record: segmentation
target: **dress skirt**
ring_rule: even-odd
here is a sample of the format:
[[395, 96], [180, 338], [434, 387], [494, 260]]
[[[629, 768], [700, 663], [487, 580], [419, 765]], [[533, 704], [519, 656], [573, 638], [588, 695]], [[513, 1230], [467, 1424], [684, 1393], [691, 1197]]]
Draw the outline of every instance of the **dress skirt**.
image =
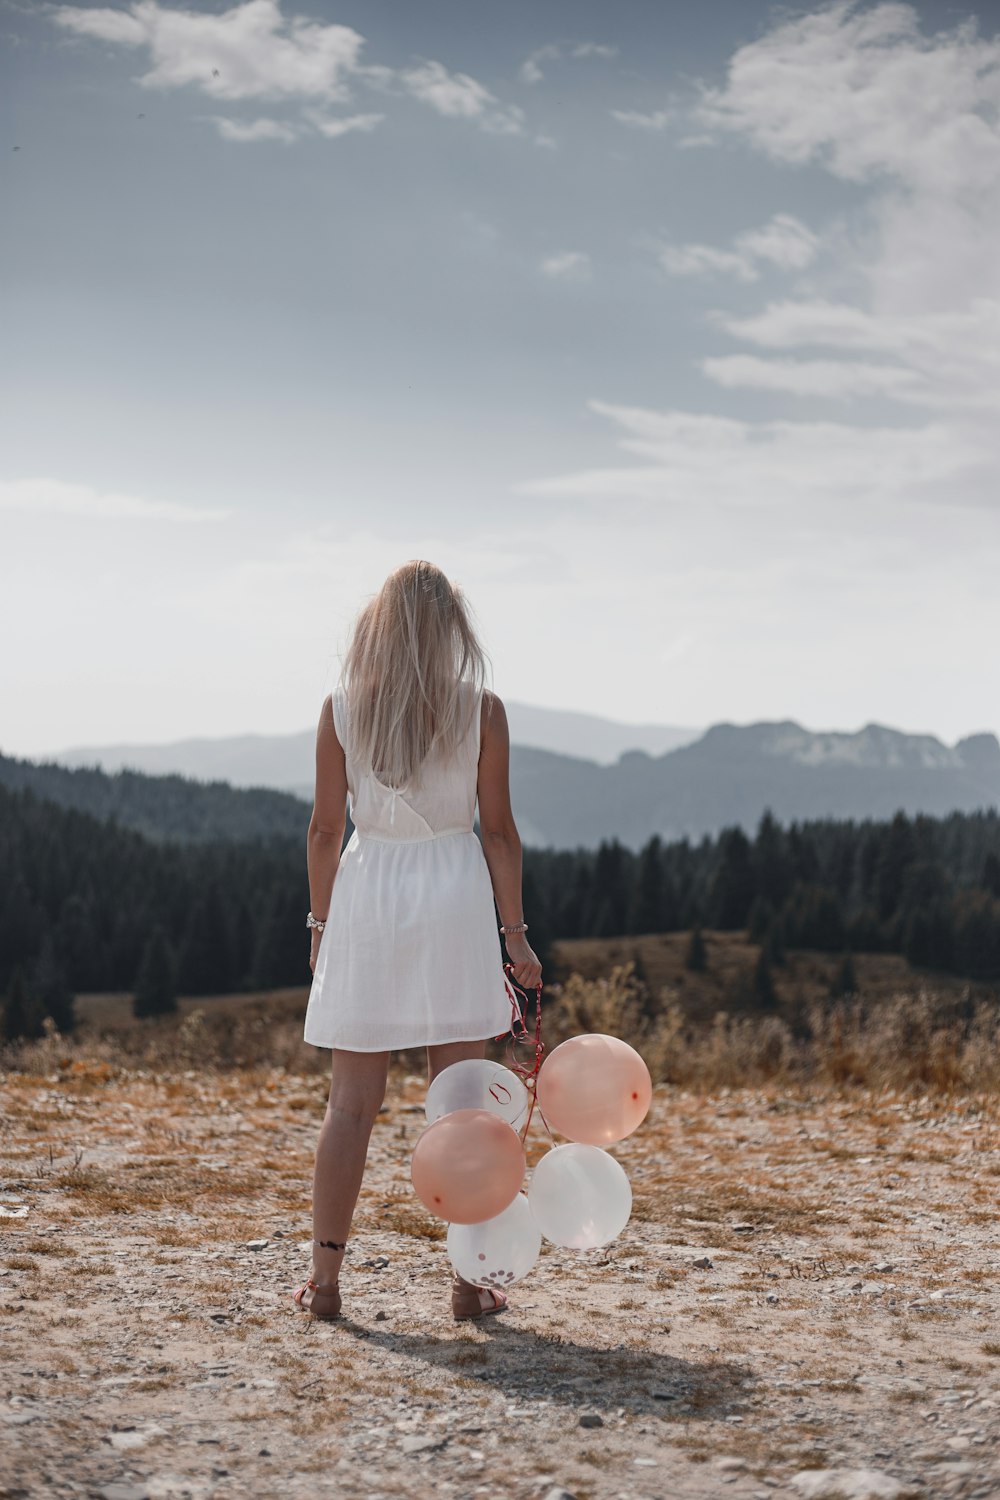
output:
[[502, 1036], [510, 1030], [513, 1012], [506, 986], [491, 880], [480, 840], [473, 830], [464, 829], [421, 838], [383, 838], [355, 831], [344, 850], [333, 886], [327, 923], [320, 942], [305, 1019], [304, 1038], [311, 1045], [366, 1053]]

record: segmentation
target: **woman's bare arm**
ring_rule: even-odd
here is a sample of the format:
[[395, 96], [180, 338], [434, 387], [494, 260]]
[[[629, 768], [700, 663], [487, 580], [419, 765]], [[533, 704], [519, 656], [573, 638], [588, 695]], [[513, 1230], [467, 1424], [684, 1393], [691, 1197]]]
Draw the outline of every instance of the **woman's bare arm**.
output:
[[[480, 836], [502, 925], [515, 925], [523, 921], [522, 896], [522, 849], [510, 802], [509, 779], [509, 730], [503, 702], [495, 695], [486, 690], [483, 695], [478, 782]], [[517, 983], [532, 989], [541, 981], [541, 965], [524, 934], [511, 934], [504, 939]]]
[[[316, 748], [316, 774], [314, 804], [307, 835], [307, 863], [311, 909], [318, 919], [325, 919], [328, 913], [333, 886], [339, 864], [346, 822], [347, 778], [344, 752], [337, 737], [332, 714], [332, 698], [329, 694], [323, 702], [317, 731]], [[313, 928], [311, 935], [310, 969], [314, 969], [321, 934]]]

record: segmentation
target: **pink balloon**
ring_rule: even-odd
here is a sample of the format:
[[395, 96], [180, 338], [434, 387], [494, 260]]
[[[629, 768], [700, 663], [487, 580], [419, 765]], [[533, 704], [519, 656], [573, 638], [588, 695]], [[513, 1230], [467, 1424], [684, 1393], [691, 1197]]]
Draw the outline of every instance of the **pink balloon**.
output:
[[601, 1034], [584, 1034], [567, 1040], [554, 1049], [542, 1066], [537, 1081], [537, 1103], [549, 1126], [575, 1142], [604, 1147], [622, 1140], [636, 1129], [648, 1112], [653, 1091], [648, 1067], [637, 1051], [617, 1037]]
[[414, 1148], [411, 1165], [411, 1180], [416, 1194], [430, 1212], [455, 1224], [476, 1224], [495, 1217], [507, 1208], [519, 1192], [527, 1165], [520, 1136], [501, 1117], [482, 1109], [460, 1109], [441, 1117], [424, 1131]]

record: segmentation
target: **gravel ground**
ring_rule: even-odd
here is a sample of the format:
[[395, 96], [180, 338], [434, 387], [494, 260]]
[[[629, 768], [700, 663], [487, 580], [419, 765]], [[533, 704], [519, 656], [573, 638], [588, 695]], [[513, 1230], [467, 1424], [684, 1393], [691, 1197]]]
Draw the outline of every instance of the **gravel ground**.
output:
[[[290, 1294], [309, 1271], [311, 1154], [326, 1095], [320, 1080], [282, 1073], [129, 1075], [79, 1061], [46, 1078], [5, 1078], [0, 1189], [0, 1496], [191, 1497], [423, 1496], [599, 1500], [692, 1497], [996, 1497], [1000, 1500], [1000, 1329], [997, 1325], [1000, 1111], [996, 1101], [728, 1091], [708, 1096], [662, 1087], [641, 1130], [614, 1151], [633, 1181], [634, 1215], [622, 1237], [604, 1251], [572, 1253], [548, 1247], [503, 1314], [472, 1326], [451, 1321], [443, 1227], [423, 1213], [408, 1183], [409, 1157], [422, 1125], [422, 1081], [397, 1074], [373, 1136], [368, 1172], [342, 1281], [345, 1320], [324, 1325], [294, 1308]], [[547, 1147], [541, 1127], [533, 1124], [531, 1161]]]

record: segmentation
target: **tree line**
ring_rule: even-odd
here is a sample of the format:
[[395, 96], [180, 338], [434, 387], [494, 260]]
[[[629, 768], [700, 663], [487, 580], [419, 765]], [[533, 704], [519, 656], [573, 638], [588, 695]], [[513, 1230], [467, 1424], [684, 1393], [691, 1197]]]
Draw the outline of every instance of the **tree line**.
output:
[[[557, 939], [703, 929], [746, 930], [765, 958], [779, 963], [787, 949], [808, 948], [837, 953], [900, 952], [915, 966], [984, 981], [1000, 980], [1000, 815], [995, 810], [937, 818], [898, 813], [890, 821], [818, 820], [781, 826], [767, 810], [752, 837], [736, 826], [695, 843], [685, 838], [668, 844], [655, 835], [638, 852], [609, 840], [594, 850], [524, 850], [524, 905], [533, 943], [552, 977], [550, 946]], [[303, 922], [309, 902], [304, 835], [277, 834], [197, 843], [158, 841], [111, 821], [44, 799], [28, 787], [0, 787], [0, 980], [4, 1038], [39, 1035], [46, 1014], [65, 1032], [73, 1027], [76, 992], [129, 992], [140, 1015], [169, 1010], [179, 994], [209, 995], [309, 984], [308, 936]]]

